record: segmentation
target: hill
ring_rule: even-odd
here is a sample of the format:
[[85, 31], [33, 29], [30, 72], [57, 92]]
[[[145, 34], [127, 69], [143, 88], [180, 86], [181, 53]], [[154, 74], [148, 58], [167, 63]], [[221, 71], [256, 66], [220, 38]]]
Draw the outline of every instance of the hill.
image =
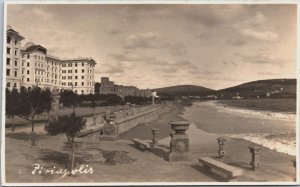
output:
[[225, 99], [229, 99], [233, 97], [234, 96], [238, 95], [245, 98], [258, 98], [256, 97], [263, 98], [268, 97], [268, 96], [272, 98], [295, 98], [296, 96], [296, 79], [271, 79], [267, 80], [262, 80], [254, 81], [246, 83], [232, 87], [227, 88], [216, 91], [216, 94], [220, 97]]
[[177, 85], [179, 86], [175, 86], [160, 88], [152, 89], [152, 91], [157, 91], [158, 95], [162, 95], [177, 96], [205, 96], [208, 94], [214, 93], [216, 91], [214, 90], [200, 86], [190, 85]]

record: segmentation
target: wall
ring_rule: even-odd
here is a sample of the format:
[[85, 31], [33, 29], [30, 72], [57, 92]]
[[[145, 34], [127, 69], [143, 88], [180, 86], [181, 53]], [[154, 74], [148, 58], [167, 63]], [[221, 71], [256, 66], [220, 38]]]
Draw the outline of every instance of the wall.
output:
[[[148, 106], [139, 107], [135, 108], [132, 108], [115, 112], [116, 116], [115, 122], [116, 122], [119, 134], [123, 133], [136, 126], [142, 123], [144, 123], [152, 121], [156, 119], [157, 119], [157, 117], [163, 113], [168, 113], [171, 109], [170, 107], [166, 107], [163, 105], [150, 105]], [[86, 136], [86, 135], [94, 137], [99, 138], [99, 131], [104, 124], [99, 124], [100, 121], [102, 121], [102, 115], [98, 115], [97, 118], [97, 125], [92, 128], [90, 124], [92, 124], [92, 119], [88, 119], [87, 122], [87, 126], [86, 131], [83, 131], [80, 136]]]

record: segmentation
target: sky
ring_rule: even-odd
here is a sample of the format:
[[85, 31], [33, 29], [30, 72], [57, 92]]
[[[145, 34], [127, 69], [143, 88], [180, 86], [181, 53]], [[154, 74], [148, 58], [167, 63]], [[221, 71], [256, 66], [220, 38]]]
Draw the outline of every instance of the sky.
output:
[[95, 81], [100, 83], [100, 77], [107, 76], [117, 84], [136, 86], [140, 88], [155, 88], [185, 84], [202, 86], [213, 89], [220, 89], [255, 80], [279, 78], [296, 78], [296, 38], [297, 6], [292, 4], [287, 5], [277, 4], [270, 5], [259, 4], [255, 5], [235, 4], [173, 4], [169, 5], [123, 4], [7, 4], [7, 24], [24, 36], [23, 45], [30, 42], [44, 46], [49, 54], [63, 58], [90, 57], [96, 61], [95, 72]]

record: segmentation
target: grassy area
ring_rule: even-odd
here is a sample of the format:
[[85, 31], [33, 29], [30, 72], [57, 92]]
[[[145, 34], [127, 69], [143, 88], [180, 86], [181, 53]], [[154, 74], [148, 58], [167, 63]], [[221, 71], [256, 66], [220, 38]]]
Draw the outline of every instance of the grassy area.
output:
[[219, 103], [230, 106], [241, 108], [257, 110], [263, 110], [277, 112], [285, 112], [296, 113], [296, 99], [246, 99], [242, 100], [222, 100], [218, 101]]

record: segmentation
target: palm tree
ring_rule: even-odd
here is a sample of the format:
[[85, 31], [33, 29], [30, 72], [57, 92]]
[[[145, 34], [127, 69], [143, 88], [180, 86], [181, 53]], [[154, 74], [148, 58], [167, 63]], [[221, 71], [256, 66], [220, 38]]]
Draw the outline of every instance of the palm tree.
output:
[[76, 116], [74, 112], [71, 115], [59, 116], [58, 119], [54, 118], [50, 122], [46, 127], [45, 125], [45, 129], [50, 135], [54, 136], [63, 133], [65, 133], [68, 138], [71, 138], [72, 147], [71, 160], [71, 170], [72, 172], [74, 168], [75, 150], [75, 135], [85, 126], [86, 122], [87, 121], [82, 118], [84, 117]]

